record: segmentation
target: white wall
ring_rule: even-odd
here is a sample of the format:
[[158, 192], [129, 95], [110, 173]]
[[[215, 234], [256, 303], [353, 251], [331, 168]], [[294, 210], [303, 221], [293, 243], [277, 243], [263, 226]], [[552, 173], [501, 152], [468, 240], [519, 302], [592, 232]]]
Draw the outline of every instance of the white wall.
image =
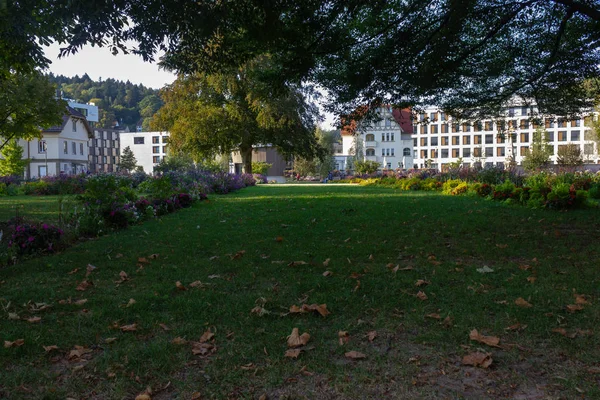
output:
[[[167, 144], [165, 140], [169, 136], [169, 132], [161, 132], [156, 131], [152, 132], [124, 132], [120, 134], [120, 152], [122, 157], [125, 148], [129, 146], [131, 150], [132, 150], [137, 161], [137, 165], [142, 166], [146, 173], [152, 174], [155, 165], [166, 156], [166, 148]], [[158, 138], [159, 143], [153, 143], [153, 138]], [[142, 139], [139, 138], [143, 138], [143, 143], [134, 143]]]

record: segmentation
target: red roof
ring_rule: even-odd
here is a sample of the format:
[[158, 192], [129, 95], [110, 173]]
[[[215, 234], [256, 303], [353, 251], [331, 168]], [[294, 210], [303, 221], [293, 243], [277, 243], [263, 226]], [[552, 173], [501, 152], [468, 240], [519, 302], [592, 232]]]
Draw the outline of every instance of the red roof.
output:
[[403, 132], [408, 133], [413, 133], [412, 114], [410, 109], [394, 109], [392, 113], [395, 120], [400, 126]]

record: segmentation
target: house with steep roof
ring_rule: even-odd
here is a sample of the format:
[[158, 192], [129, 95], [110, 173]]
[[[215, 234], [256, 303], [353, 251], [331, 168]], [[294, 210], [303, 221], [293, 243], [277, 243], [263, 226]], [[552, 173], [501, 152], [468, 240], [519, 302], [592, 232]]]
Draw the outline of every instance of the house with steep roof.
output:
[[89, 164], [88, 159], [89, 155], [88, 142], [93, 136], [93, 132], [85, 116], [70, 106], [66, 106], [66, 111], [62, 118], [62, 124], [41, 131], [41, 137], [28, 141], [20, 139], [19, 143], [24, 149], [23, 158], [30, 161], [25, 171], [25, 178], [27, 179], [64, 174], [75, 174], [87, 172]]

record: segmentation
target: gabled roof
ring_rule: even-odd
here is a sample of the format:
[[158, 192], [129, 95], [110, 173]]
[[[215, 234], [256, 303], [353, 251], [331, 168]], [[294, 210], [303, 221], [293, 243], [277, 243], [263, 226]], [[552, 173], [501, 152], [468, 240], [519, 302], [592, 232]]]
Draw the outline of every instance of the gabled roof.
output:
[[412, 133], [413, 131], [412, 118], [412, 114], [410, 109], [393, 109], [392, 114], [395, 120], [401, 128], [404, 133]]
[[53, 126], [49, 128], [42, 130], [42, 133], [61, 133], [65, 127], [69, 120], [71, 118], [82, 121], [88, 133], [88, 138], [93, 138], [93, 132], [85, 116], [78, 111], [73, 108], [69, 106], [66, 106], [66, 111], [62, 117], [62, 125]]

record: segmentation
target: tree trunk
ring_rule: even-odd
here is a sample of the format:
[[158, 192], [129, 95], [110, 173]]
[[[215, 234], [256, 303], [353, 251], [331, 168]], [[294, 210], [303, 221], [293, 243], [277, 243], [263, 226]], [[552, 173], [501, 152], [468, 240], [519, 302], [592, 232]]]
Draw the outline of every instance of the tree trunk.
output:
[[249, 146], [248, 147], [244, 147], [240, 148], [240, 152], [242, 159], [243, 169], [244, 173], [252, 174], [252, 148], [253, 147]]

